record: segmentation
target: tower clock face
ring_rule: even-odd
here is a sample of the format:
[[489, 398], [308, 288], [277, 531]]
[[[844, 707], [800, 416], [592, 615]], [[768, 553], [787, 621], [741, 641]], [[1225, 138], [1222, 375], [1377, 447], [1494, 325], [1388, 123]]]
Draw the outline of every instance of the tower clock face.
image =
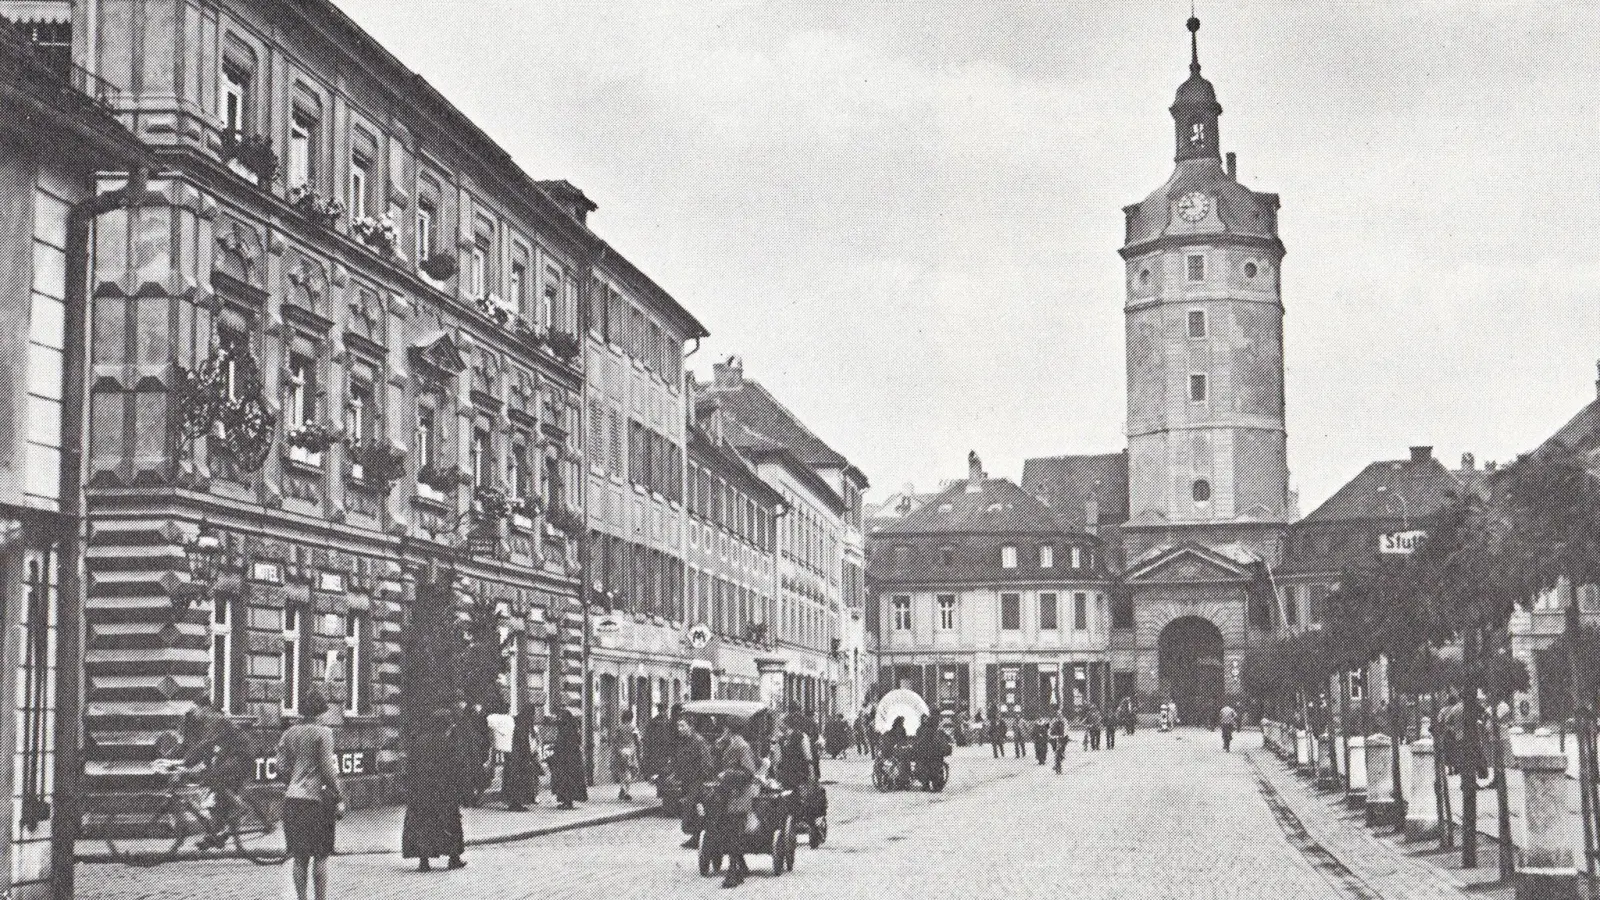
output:
[[1184, 195], [1178, 200], [1177, 209], [1180, 216], [1188, 222], [1197, 222], [1206, 217], [1210, 208], [1210, 199], [1206, 194], [1196, 191]]

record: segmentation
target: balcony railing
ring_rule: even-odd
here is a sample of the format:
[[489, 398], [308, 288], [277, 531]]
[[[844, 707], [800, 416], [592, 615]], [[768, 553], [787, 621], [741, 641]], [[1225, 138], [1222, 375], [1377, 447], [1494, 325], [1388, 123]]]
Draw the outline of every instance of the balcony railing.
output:
[[88, 97], [107, 111], [115, 110], [121, 98], [121, 91], [117, 86], [76, 64], [68, 63], [67, 79], [73, 89]]

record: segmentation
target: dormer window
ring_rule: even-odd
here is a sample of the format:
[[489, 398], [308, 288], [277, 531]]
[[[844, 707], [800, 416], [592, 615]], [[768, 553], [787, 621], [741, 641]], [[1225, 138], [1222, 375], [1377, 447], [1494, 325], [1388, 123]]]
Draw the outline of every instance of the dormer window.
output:
[[1006, 545], [1001, 547], [1001, 566], [1005, 569], [1013, 569], [1017, 568], [1017, 548], [1012, 545]]
[[1049, 569], [1054, 567], [1054, 547], [1051, 545], [1042, 545], [1038, 547], [1039, 567], [1042, 569]]
[[955, 556], [955, 548], [950, 546], [940, 547], [939, 556], [940, 565], [945, 566], [950, 566], [954, 564]]

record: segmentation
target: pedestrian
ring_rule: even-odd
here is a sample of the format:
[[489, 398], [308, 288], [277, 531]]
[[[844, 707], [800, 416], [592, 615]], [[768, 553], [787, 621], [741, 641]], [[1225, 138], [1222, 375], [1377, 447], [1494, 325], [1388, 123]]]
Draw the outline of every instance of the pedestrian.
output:
[[1132, 696], [1125, 696], [1118, 706], [1118, 713], [1125, 730], [1125, 735], [1130, 736], [1134, 734], [1137, 717]]
[[1039, 765], [1045, 765], [1047, 761], [1049, 745], [1049, 723], [1046, 717], [1041, 715], [1034, 724], [1031, 735], [1036, 759]]
[[572, 810], [574, 802], [580, 801], [587, 802], [588, 798], [582, 751], [582, 728], [577, 716], [567, 709], [562, 709], [554, 723], [554, 739], [546, 750], [551, 779], [551, 790], [558, 802], [556, 809]]
[[773, 775], [782, 787], [792, 790], [811, 783], [813, 776], [813, 744], [806, 731], [803, 718], [798, 712], [791, 712], [786, 718], [783, 732], [778, 742], [778, 756], [773, 768]]
[[619, 786], [618, 800], [631, 801], [631, 786], [638, 776], [639, 768], [640, 734], [634, 726], [633, 710], [625, 710], [617, 727], [613, 730], [612, 745], [611, 774]]
[[1223, 748], [1225, 752], [1231, 752], [1231, 743], [1239, 722], [1239, 716], [1236, 710], [1230, 705], [1224, 704], [1218, 715], [1218, 721], [1222, 736]]
[[719, 792], [722, 803], [718, 816], [719, 833], [718, 844], [727, 854], [727, 872], [722, 883], [725, 888], [738, 887], [749, 872], [742, 851], [749, 818], [754, 815], [753, 802], [758, 764], [754, 753], [742, 734], [742, 723], [734, 719], [726, 719], [718, 742]]
[[402, 857], [418, 859], [418, 872], [431, 871], [431, 857], [448, 857], [448, 869], [465, 867], [461, 801], [471, 793], [473, 772], [466, 766], [461, 751], [463, 744], [457, 733], [463, 727], [449, 710], [436, 710], [424, 723], [412, 740], [406, 756], [404, 775], [406, 806], [402, 834]]
[[842, 713], [835, 713], [834, 719], [830, 721], [824, 731], [824, 746], [828, 756], [832, 759], [838, 759], [845, 755], [848, 750], [850, 742], [850, 727]]
[[325, 900], [327, 893], [327, 859], [334, 851], [337, 819], [342, 815], [343, 793], [339, 778], [332, 729], [316, 721], [328, 710], [329, 704], [321, 694], [313, 692], [301, 703], [302, 721], [285, 730], [276, 749], [278, 771], [288, 777], [281, 812], [286, 852], [294, 861], [292, 876], [298, 900], [308, 900], [308, 878], [314, 890], [314, 900]]
[[697, 848], [699, 844], [699, 831], [704, 824], [697, 812], [704, 800], [705, 782], [715, 778], [717, 774], [710, 744], [692, 725], [688, 719], [680, 716], [674, 721], [677, 732], [676, 751], [673, 760], [674, 774], [683, 791], [680, 807], [680, 827], [689, 838], [681, 845], [686, 848]]
[[536, 752], [530, 713], [520, 713], [512, 717], [513, 725], [502, 769], [502, 799], [509, 811], [526, 811], [528, 803], [537, 803], [539, 777], [542, 773]]
[[991, 718], [989, 725], [990, 733], [989, 737], [993, 758], [1000, 759], [1005, 758], [1005, 749], [1007, 734], [1007, 729], [1003, 720], [998, 714]]
[[494, 737], [488, 721], [488, 711], [482, 703], [474, 703], [464, 708], [463, 717], [458, 720], [453, 731], [461, 761], [467, 771], [472, 774], [470, 789], [463, 798], [464, 803], [475, 807], [480, 803], [484, 793], [493, 781], [496, 767]]
[[1049, 725], [1049, 741], [1054, 757], [1054, 771], [1058, 774], [1062, 772], [1065, 751], [1067, 743], [1070, 739], [1067, 732], [1067, 724], [1063, 715], [1059, 711]]
[[488, 730], [491, 750], [490, 768], [491, 773], [497, 766], [501, 772], [501, 783], [500, 794], [501, 800], [509, 806], [511, 802], [508, 797], [507, 779], [513, 777], [505, 767], [509, 762], [515, 728], [515, 720], [503, 704], [485, 717]]
[[1118, 724], [1116, 716], [1108, 705], [1101, 718], [1105, 746], [1107, 750], [1114, 749]]
[[1028, 738], [1020, 712], [1015, 712], [1011, 722], [1011, 731], [1013, 746], [1013, 758], [1019, 759], [1024, 757]]
[[670, 747], [674, 734], [671, 720], [668, 714], [668, 705], [664, 702], [657, 705], [655, 716], [649, 720], [644, 730], [640, 756], [640, 765], [644, 779], [653, 781], [661, 774], [666, 771], [670, 757]]
[[1085, 738], [1085, 749], [1097, 751], [1100, 747], [1100, 739], [1101, 721], [1099, 708], [1090, 703], [1085, 710], [1084, 716]]
[[864, 705], [856, 720], [854, 728], [854, 736], [858, 755], [863, 757], [874, 754], [871, 747], [871, 707]]
[[982, 709], [975, 712], [972, 724], [972, 729], [980, 745], [989, 743], [989, 732], [988, 723], [985, 718]]

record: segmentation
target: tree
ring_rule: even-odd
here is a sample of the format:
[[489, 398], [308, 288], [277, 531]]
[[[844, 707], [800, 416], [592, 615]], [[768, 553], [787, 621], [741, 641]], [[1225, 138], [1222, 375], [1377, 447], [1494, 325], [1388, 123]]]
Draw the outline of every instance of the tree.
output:
[[402, 710], [407, 731], [416, 730], [435, 710], [453, 707], [458, 687], [457, 674], [467, 644], [457, 619], [453, 574], [445, 571], [433, 580], [418, 581], [403, 642], [402, 673]]

